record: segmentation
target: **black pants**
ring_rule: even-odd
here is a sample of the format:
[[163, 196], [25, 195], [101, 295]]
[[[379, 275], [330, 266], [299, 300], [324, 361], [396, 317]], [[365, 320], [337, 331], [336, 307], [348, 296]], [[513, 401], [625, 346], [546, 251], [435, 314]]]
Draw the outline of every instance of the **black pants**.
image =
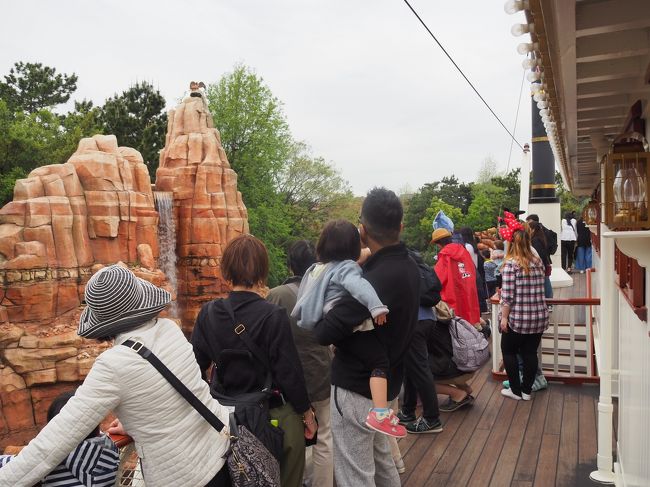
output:
[[415, 414], [418, 394], [423, 406], [423, 417], [429, 422], [439, 420], [439, 407], [428, 356], [427, 342], [429, 333], [435, 323], [431, 320], [422, 320], [417, 323], [412, 341], [405, 357], [404, 399], [402, 409], [405, 414]]
[[228, 465], [224, 464], [222, 468], [217, 474], [205, 487], [231, 487], [231, 479], [229, 474]]
[[[522, 392], [530, 395], [538, 366], [538, 360], [537, 351], [542, 337], [542, 333], [528, 334], [517, 333], [509, 328], [507, 333], [501, 334], [501, 347], [504, 365], [507, 373], [510, 384], [510, 388], [514, 394], [521, 396]], [[523, 385], [520, 381], [519, 370], [519, 362], [517, 358], [517, 354], [521, 355], [523, 362]]]
[[575, 245], [576, 241], [571, 241], [561, 240], [561, 265], [564, 270], [571, 268], [573, 264]]

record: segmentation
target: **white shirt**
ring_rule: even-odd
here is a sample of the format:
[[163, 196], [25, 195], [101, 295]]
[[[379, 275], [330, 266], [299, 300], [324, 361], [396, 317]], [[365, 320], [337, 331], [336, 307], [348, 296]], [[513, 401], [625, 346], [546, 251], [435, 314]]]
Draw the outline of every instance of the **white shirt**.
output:
[[565, 241], [577, 241], [577, 233], [575, 229], [576, 219], [571, 219], [570, 223], [567, 223], [566, 219], [563, 218], [561, 222], [561, 229], [560, 240]]

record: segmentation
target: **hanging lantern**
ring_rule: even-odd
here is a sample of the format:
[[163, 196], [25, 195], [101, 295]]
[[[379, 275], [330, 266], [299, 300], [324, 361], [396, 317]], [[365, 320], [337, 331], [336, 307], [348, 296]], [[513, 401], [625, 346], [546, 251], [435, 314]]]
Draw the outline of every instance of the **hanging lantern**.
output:
[[650, 154], [647, 143], [641, 135], [636, 133], [620, 136], [614, 143], [612, 153], [608, 154], [605, 160], [603, 188], [605, 196], [604, 205], [604, 221], [610, 229], [626, 230], [641, 229], [650, 229], [647, 185], [650, 172]]
[[582, 213], [582, 217], [584, 221], [587, 225], [597, 225], [599, 221], [599, 214], [600, 206], [599, 202], [593, 199], [585, 206]]

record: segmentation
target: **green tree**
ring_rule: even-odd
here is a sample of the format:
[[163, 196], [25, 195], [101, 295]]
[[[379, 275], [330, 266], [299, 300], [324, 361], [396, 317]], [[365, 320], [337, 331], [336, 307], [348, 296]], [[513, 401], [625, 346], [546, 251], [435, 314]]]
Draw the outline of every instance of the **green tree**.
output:
[[165, 110], [166, 100], [153, 85], [145, 81], [137, 83], [120, 94], [106, 100], [101, 110], [99, 120], [105, 133], [114, 134], [120, 145], [135, 148], [142, 154], [144, 161], [148, 166], [150, 175], [154, 178], [159, 162], [159, 151], [164, 147], [167, 124], [167, 114]]
[[250, 232], [263, 240], [269, 252], [270, 260], [269, 286], [278, 285], [286, 275], [286, 249], [292, 240], [292, 217], [282, 195], [278, 189], [281, 179], [281, 174], [292, 152], [293, 142], [281, 104], [261, 78], [246, 66], [237, 65], [232, 72], [225, 74], [217, 83], [208, 85], [208, 100], [215, 126], [219, 128], [223, 146], [231, 165], [238, 175], [238, 188], [248, 209]]
[[501, 205], [502, 208], [507, 208], [511, 210], [518, 209], [519, 205], [521, 181], [520, 182], [521, 174], [521, 168], [516, 168], [503, 175], [499, 175], [492, 178], [490, 182], [494, 185], [505, 190], [502, 196]]
[[283, 202], [292, 217], [292, 235], [298, 238], [316, 239], [324, 222], [333, 218], [337, 218], [353, 197], [350, 186], [337, 169], [322, 158], [312, 156], [309, 148], [304, 142], [294, 143], [289, 159], [277, 175], [277, 187]]
[[455, 175], [443, 177], [437, 185], [434, 195], [441, 199], [443, 201], [455, 207], [460, 209], [463, 214], [467, 214], [470, 205], [472, 201], [473, 195], [472, 187], [474, 183], [464, 183], [459, 181]]
[[53, 107], [68, 101], [71, 95], [76, 89], [77, 76], [73, 74], [57, 73], [55, 68], [48, 67], [40, 63], [29, 63], [17, 62], [4, 77], [4, 82], [0, 82], [0, 99], [4, 100], [12, 112], [23, 111], [32, 114], [44, 109]]
[[424, 235], [428, 245], [433, 228], [433, 220], [439, 211], [443, 211], [454, 223], [455, 227], [461, 227], [464, 220], [464, 216], [459, 208], [457, 208], [445, 202], [437, 197], [433, 197], [428, 208], [425, 211], [424, 217], [421, 219], [419, 228], [422, 235]]
[[561, 216], [563, 217], [565, 213], [575, 211], [578, 216], [580, 216], [582, 211], [591, 198], [588, 196], [576, 196], [565, 188], [561, 175], [557, 170], [555, 173], [556, 195], [559, 198], [561, 207]]
[[501, 208], [505, 190], [491, 183], [484, 183], [482, 184], [475, 184], [472, 188], [473, 198], [463, 222], [463, 226], [469, 226], [475, 231], [480, 231], [485, 230], [496, 225], [498, 215]]
[[423, 234], [420, 224], [436, 193], [439, 183], [440, 182], [427, 183], [407, 198], [401, 198], [404, 205], [403, 229], [402, 238], [407, 245], [421, 251], [426, 249], [430, 240], [430, 231]]
[[276, 178], [291, 155], [293, 143], [281, 102], [273, 95], [270, 89], [254, 71], [243, 65], [236, 65], [233, 71], [224, 75], [217, 83], [208, 85], [208, 101], [215, 125], [220, 130], [224, 149], [233, 168], [239, 175], [239, 188], [248, 207], [255, 207], [269, 199], [269, 190], [276, 186]]

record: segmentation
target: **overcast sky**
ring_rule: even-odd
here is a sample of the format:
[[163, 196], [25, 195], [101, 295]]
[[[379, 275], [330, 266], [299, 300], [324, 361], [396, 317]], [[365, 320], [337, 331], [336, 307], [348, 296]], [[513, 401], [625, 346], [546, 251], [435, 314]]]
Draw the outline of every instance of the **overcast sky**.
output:
[[[190, 80], [216, 81], [239, 61], [255, 69], [282, 102], [294, 137], [311, 145], [315, 154], [335, 163], [358, 195], [379, 184], [397, 191], [408, 185], [413, 189], [452, 173], [466, 181], [474, 180], [484, 158], [491, 155], [504, 171], [508, 159], [510, 139], [401, 0], [222, 0], [200, 1], [142, 0], [120, 1], [23, 0], [3, 3], [3, 20], [0, 32], [0, 74], [5, 74], [16, 61], [40, 62], [79, 76], [77, 99], [88, 98], [98, 104], [138, 80], [148, 80], [158, 87], [170, 104], [182, 94]], [[512, 24], [525, 21], [522, 13], [511, 17], [504, 13], [502, 0], [411, 0], [414, 7], [508, 127], [513, 127], [523, 70], [516, 46], [529, 37], [515, 38], [509, 33]], [[516, 136], [522, 144], [530, 139], [529, 84], [526, 80]], [[514, 145], [511, 168], [520, 164], [521, 150]]]

